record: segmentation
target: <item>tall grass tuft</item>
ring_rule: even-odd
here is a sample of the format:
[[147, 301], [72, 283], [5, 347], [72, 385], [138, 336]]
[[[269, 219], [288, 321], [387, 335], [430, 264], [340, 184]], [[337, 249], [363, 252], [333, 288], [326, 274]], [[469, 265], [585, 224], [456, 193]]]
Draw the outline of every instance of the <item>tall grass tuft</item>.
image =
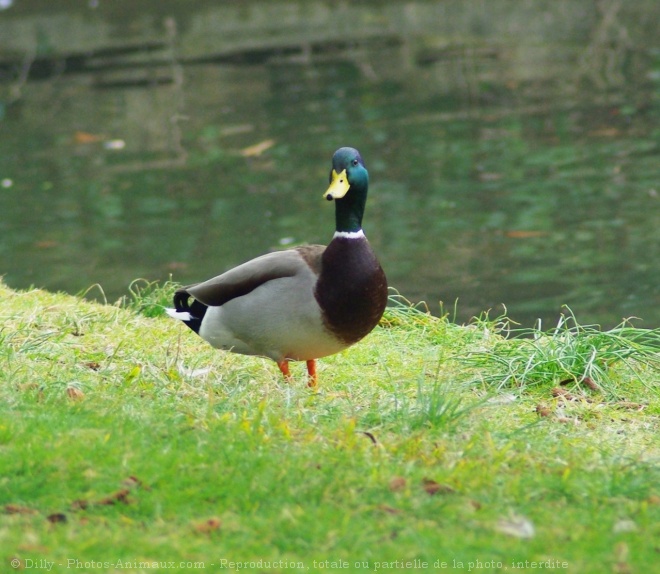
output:
[[597, 325], [580, 325], [571, 310], [567, 308], [567, 312], [561, 316], [556, 326], [546, 331], [541, 330], [540, 326], [530, 329], [512, 327], [513, 323], [504, 316], [499, 317], [493, 321], [483, 318], [477, 319], [477, 326], [503, 337], [491, 337], [492, 343], [488, 348], [472, 352], [464, 359], [469, 366], [484, 368], [480, 380], [499, 389], [507, 387], [516, 387], [521, 389], [544, 384], [566, 384], [583, 385], [600, 390], [614, 397], [618, 395], [617, 388], [617, 367], [623, 367], [635, 375], [640, 368], [648, 367], [654, 370], [660, 369], [660, 329], [643, 329], [632, 326], [628, 319], [615, 328], [604, 331]]
[[173, 307], [172, 299], [174, 292], [180, 285], [171, 281], [167, 281], [162, 284], [156, 281], [151, 282], [145, 279], [135, 279], [129, 286], [130, 296], [123, 297], [119, 302], [120, 306], [148, 317], [152, 318], [164, 315], [166, 307]]

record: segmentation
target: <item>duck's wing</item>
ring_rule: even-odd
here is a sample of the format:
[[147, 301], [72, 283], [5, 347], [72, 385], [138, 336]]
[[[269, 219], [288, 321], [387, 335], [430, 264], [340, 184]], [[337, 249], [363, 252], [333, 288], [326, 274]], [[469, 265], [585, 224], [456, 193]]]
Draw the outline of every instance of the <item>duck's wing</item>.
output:
[[220, 275], [204, 282], [186, 287], [176, 292], [179, 300], [190, 296], [207, 306], [220, 306], [235, 298], [247, 295], [257, 288], [271, 281], [282, 278], [291, 277], [304, 273], [319, 274], [321, 256], [326, 247], [318, 245], [311, 245], [292, 249], [268, 253], [235, 267]]

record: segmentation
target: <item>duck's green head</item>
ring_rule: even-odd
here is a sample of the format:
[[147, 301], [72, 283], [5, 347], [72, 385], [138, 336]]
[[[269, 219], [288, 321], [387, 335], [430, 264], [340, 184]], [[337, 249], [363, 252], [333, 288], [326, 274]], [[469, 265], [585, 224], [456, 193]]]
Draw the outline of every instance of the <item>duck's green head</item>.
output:
[[332, 169], [330, 173], [330, 185], [323, 197], [330, 201], [336, 200], [336, 213], [337, 231], [355, 232], [360, 230], [368, 191], [368, 173], [363, 160], [358, 150], [348, 147], [342, 147], [334, 153], [332, 161]]

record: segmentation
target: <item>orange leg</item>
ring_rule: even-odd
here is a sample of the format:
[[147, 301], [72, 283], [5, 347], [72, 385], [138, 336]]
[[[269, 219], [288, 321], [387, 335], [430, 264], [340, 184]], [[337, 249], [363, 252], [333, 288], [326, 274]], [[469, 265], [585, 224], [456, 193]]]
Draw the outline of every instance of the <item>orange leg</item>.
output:
[[316, 387], [317, 383], [317, 378], [316, 363], [315, 359], [311, 359], [306, 361], [309, 376], [308, 385], [310, 387]]
[[283, 361], [277, 363], [277, 365], [287, 381], [288, 382], [290, 382], [292, 378], [290, 373], [288, 361], [287, 360], [283, 360]]

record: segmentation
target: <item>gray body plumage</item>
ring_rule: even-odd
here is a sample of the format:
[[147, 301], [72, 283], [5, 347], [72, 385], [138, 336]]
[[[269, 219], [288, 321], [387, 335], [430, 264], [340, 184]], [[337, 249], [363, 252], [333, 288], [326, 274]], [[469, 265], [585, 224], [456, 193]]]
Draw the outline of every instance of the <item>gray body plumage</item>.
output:
[[[308, 360], [333, 354], [348, 346], [335, 338], [325, 327], [322, 313], [314, 295], [314, 290], [318, 276], [297, 249], [268, 254], [249, 261], [217, 277], [187, 289], [188, 293], [201, 302], [210, 305], [205, 314], [198, 334], [214, 347], [242, 354], [266, 356], [278, 362], [285, 359], [298, 360]], [[248, 293], [231, 299], [218, 306], [211, 305], [206, 301], [217, 301], [223, 293], [235, 291], [238, 284], [255, 286]]]

